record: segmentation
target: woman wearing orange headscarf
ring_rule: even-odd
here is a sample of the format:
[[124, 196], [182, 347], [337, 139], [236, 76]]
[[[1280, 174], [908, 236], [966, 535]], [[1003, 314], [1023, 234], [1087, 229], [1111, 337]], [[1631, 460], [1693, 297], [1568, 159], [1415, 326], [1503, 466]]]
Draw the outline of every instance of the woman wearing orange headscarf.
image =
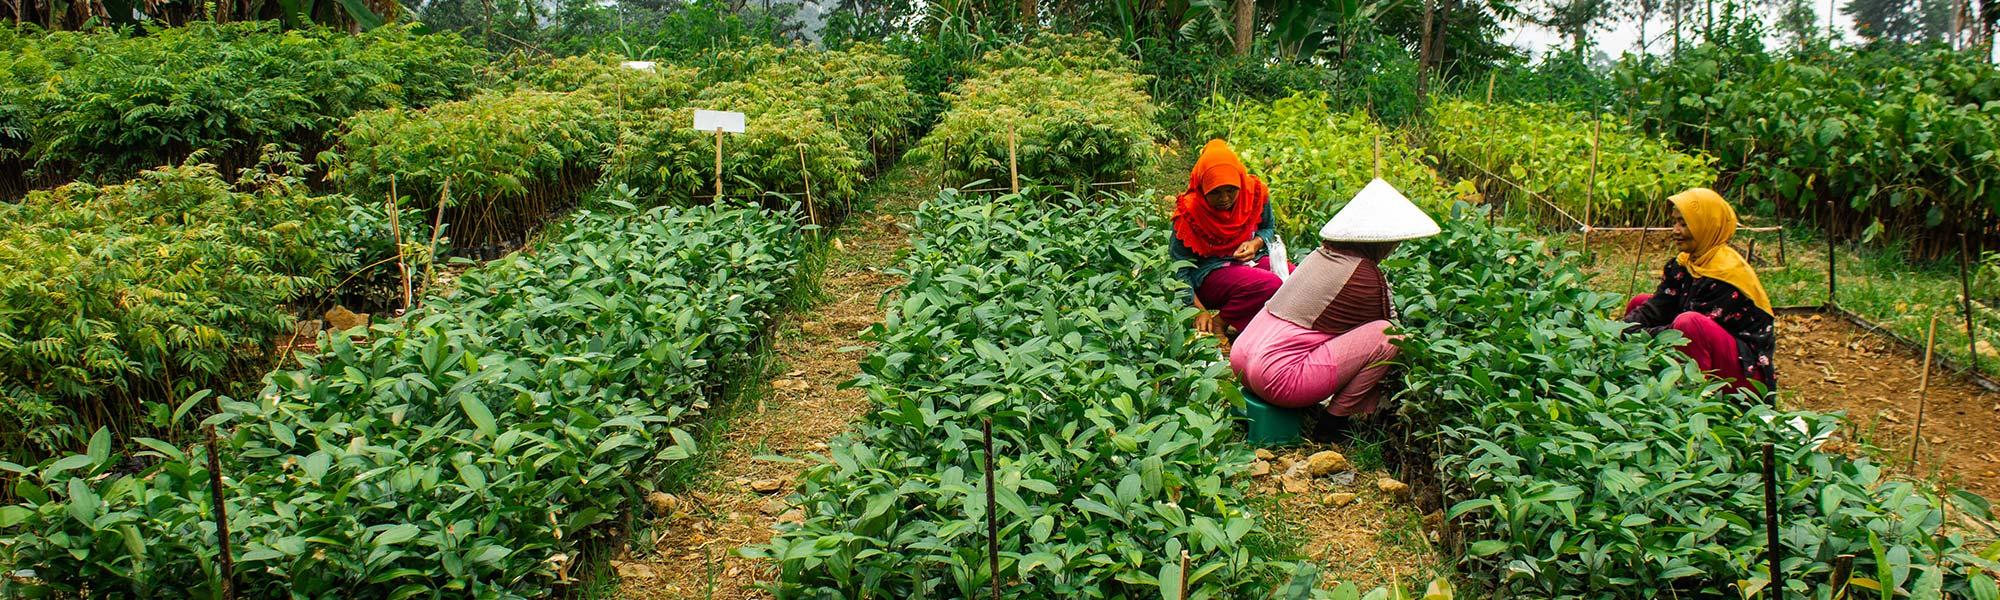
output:
[[1732, 383], [1733, 388], [1751, 390], [1755, 384], [1774, 391], [1776, 386], [1773, 358], [1775, 347], [1774, 316], [1768, 297], [1752, 267], [1727, 243], [1737, 228], [1737, 217], [1728, 203], [1712, 190], [1697, 187], [1668, 198], [1674, 204], [1674, 238], [1681, 251], [1664, 265], [1662, 279], [1655, 293], [1637, 296], [1628, 303], [1625, 319], [1633, 328], [1657, 333], [1669, 328], [1680, 331], [1688, 340], [1679, 347], [1704, 371]]
[[[1176, 197], [1171, 254], [1174, 259], [1194, 263], [1176, 273], [1192, 290], [1192, 300], [1198, 300], [1201, 306], [1218, 311], [1221, 322], [1239, 333], [1283, 283], [1270, 269], [1267, 245], [1274, 235], [1274, 222], [1267, 188], [1261, 180], [1249, 174], [1242, 162], [1224, 141], [1217, 139], [1206, 143], [1191, 174], [1187, 190]], [[1202, 327], [1212, 330], [1220, 328], [1205, 318]]]

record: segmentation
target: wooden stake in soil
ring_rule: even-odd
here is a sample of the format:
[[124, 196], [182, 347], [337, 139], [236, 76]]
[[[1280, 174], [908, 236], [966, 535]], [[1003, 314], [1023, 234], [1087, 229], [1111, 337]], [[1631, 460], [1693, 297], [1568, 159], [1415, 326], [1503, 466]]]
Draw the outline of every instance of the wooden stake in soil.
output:
[[1489, 70], [1489, 79], [1486, 91], [1486, 104], [1492, 104], [1493, 100], [1495, 77], [1497, 74], [1497, 70]]
[[1826, 308], [1831, 309], [1837, 306], [1835, 238], [1834, 226], [1836, 215], [1833, 202], [1830, 200], [1826, 202], [1827, 208], [1827, 219], [1825, 231], [1827, 238], [1827, 277], [1828, 297], [1825, 304]]
[[994, 466], [994, 455], [991, 430], [991, 419], [987, 418], [982, 420], [982, 428], [985, 457], [984, 471], [986, 492], [986, 516], [989, 534], [989, 571], [992, 600], [1001, 600], [1001, 591], [997, 537], [998, 533], [996, 506]]
[[445, 207], [449, 200], [449, 187], [452, 180], [446, 179], [443, 183], [439, 201], [434, 213], [433, 231], [427, 247], [429, 254], [426, 266], [426, 290], [430, 289], [434, 282], [435, 272], [435, 265], [438, 260], [438, 251], [437, 246], [441, 231], [442, 217]]
[[805, 204], [809, 215], [810, 222], [814, 225], [819, 225], [811, 192], [809, 169], [807, 165], [805, 146], [802, 144], [798, 147], [801, 164], [801, 173], [804, 185]]
[[1382, 145], [1381, 136], [1378, 132], [1374, 139], [1373, 162], [1373, 178], [1377, 179], [1381, 178], [1382, 168]]
[[1829, 588], [1833, 593], [1833, 597], [1842, 598], [1846, 590], [1851, 576], [1854, 557], [1852, 554], [1844, 554], [1836, 557], [1829, 580]]
[[410, 307], [412, 302], [412, 295], [410, 275], [404, 255], [400, 233], [399, 218], [399, 211], [397, 205], [396, 178], [392, 173], [391, 180], [391, 188], [387, 203], [387, 208], [391, 219], [392, 235], [396, 248], [397, 264], [402, 283], [403, 310], [407, 311]]
[[[210, 475], [211, 499], [219, 546], [219, 565], [221, 581], [221, 597], [227, 600], [234, 600], [233, 581], [233, 554], [223, 490], [224, 485], [219, 457], [218, 437], [214, 425], [208, 426], [206, 445], [208, 469]], [[211, 396], [214, 410], [218, 415], [221, 411], [219, 397]]]
[[1919, 405], [1914, 426], [1910, 459], [1913, 469], [1918, 462], [1919, 450], [1922, 440], [1922, 430], [1927, 404], [1927, 389], [1933, 353], [1937, 321], [1935, 313], [1930, 320], [1925, 345], [1925, 349], [1919, 388]]
[[1765, 441], [1762, 448], [1764, 463], [1764, 482], [1766, 521], [1771, 598], [1775, 600], [1782, 600], [1784, 593], [1784, 584], [1781, 566], [1782, 549], [1779, 531], [1775, 452], [1774, 444]]
[[1009, 144], [1008, 148], [1010, 175], [1010, 193], [1017, 195], [1020, 191], [1020, 187], [1018, 170], [1017, 149], [1018, 139], [1015, 125], [1009, 124]]
[[1976, 327], [1974, 322], [1971, 304], [1969, 270], [1969, 243], [1964, 233], [1960, 233], [1959, 238], [1961, 242], [1961, 281], [1962, 291], [1961, 296], [1967, 337], [1969, 366], [1976, 376], [1981, 372], [1980, 359], [1977, 349]]
[[1599, 153], [1599, 137], [1601, 129], [1602, 118], [1598, 117], [1594, 122], [1593, 131], [1591, 139], [1591, 156], [1586, 197], [1586, 207], [1582, 235], [1582, 251], [1586, 258], [1590, 255], [1590, 235], [1593, 221], [1594, 199], [1597, 168]]

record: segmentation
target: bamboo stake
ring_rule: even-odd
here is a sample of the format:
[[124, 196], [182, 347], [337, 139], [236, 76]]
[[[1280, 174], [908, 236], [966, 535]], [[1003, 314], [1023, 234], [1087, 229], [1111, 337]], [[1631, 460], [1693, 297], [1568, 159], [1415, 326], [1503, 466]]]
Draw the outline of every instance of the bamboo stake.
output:
[[1828, 587], [1832, 592], [1834, 598], [1843, 598], [1851, 576], [1854, 557], [1852, 554], [1844, 554], [1836, 557], [1833, 564], [1833, 570], [1830, 576]]
[[1382, 171], [1382, 147], [1381, 136], [1378, 132], [1374, 137], [1373, 159], [1373, 178], [1380, 179]]
[[1596, 177], [1599, 155], [1599, 138], [1602, 121], [1602, 117], [1595, 119], [1591, 140], [1591, 156], [1586, 194], [1586, 204], [1582, 237], [1582, 251], [1587, 259], [1590, 252], [1590, 235], [1592, 228]]
[[1962, 304], [1968, 341], [1968, 359], [1972, 372], [1976, 375], [1981, 372], [1980, 357], [1977, 350], [1976, 328], [1971, 307], [1971, 300], [1969, 266], [1969, 256], [1970, 252], [1968, 238], [1962, 232], [1958, 234], [1961, 242], [1961, 268]]
[[1486, 103], [1490, 105], [1493, 101], [1495, 78], [1498, 72], [1496, 71], [1489, 70], [1489, 77], [1488, 84], [1486, 88]]
[[1937, 321], [1937, 316], [1933, 314], [1930, 320], [1925, 343], [1925, 349], [1919, 388], [1919, 405], [1914, 426], [1910, 460], [1914, 469], [1919, 457], [1919, 450], [1922, 440], [1922, 430], [1927, 404], [1927, 389], [1933, 353]]
[[1775, 600], [1782, 600], [1784, 593], [1784, 582], [1781, 564], [1782, 550], [1779, 528], [1778, 503], [1774, 444], [1766, 441], [1762, 447], [1764, 463], [1764, 488], [1766, 515], [1766, 522], [1771, 598]]
[[438, 254], [437, 244], [441, 233], [441, 226], [444, 207], [449, 202], [449, 187], [452, 180], [446, 179], [442, 186], [439, 203], [434, 213], [434, 219], [433, 230], [428, 247], [430, 254], [426, 267], [426, 290], [434, 284], [435, 266]]
[[1836, 216], [1833, 202], [1829, 199], [1826, 203], [1828, 209], [1826, 233], [1827, 237], [1827, 281], [1828, 295], [1826, 306], [1830, 308], [1837, 307], [1835, 238], [1834, 225]]
[[814, 225], [819, 225], [811, 192], [810, 177], [806, 156], [805, 145], [802, 144], [798, 147], [801, 164], [801, 173], [804, 184], [805, 203], [809, 214], [809, 220]]
[[1017, 147], [1018, 142], [1016, 126], [1010, 122], [1009, 127], [1008, 149], [1010, 176], [1010, 193], [1017, 195], [1020, 191], [1020, 186], [1018, 170]]
[[721, 128], [717, 128], [714, 132], [715, 138], [715, 196], [719, 201], [723, 196], [723, 172], [722, 168], [723, 148], [723, 137], [724, 133]]
[[998, 549], [998, 531], [996, 508], [994, 458], [990, 418], [986, 418], [981, 421], [985, 453], [984, 467], [986, 503], [986, 516], [989, 535], [988, 544], [990, 582], [992, 600], [1001, 600], [1001, 594]]
[[399, 222], [399, 211], [397, 206], [396, 177], [392, 173], [391, 180], [391, 188], [387, 203], [387, 208], [391, 219], [392, 233], [396, 249], [398, 270], [402, 281], [403, 310], [407, 311], [411, 305], [412, 297], [410, 276], [403, 250]]
[[[227, 600], [234, 600], [233, 574], [234, 566], [231, 539], [223, 490], [224, 485], [219, 455], [218, 436], [214, 425], [209, 425], [206, 440], [208, 466], [210, 477], [211, 499], [219, 545], [219, 564], [221, 580], [221, 597]], [[220, 397], [211, 396], [214, 412], [218, 414], [222, 411], [219, 403]]]

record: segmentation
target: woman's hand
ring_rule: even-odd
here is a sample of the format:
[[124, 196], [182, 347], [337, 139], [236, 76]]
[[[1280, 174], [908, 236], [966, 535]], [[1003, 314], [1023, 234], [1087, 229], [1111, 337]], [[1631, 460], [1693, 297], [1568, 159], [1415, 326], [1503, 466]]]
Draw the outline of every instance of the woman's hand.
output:
[[1226, 337], [1226, 326], [1220, 317], [1218, 312], [1206, 310], [1202, 310], [1195, 318], [1195, 327], [1198, 332], [1220, 337]]
[[1239, 245], [1233, 254], [1233, 258], [1239, 261], [1248, 262], [1254, 261], [1258, 252], [1264, 248], [1265, 243], [1261, 238], [1253, 237], [1251, 239]]

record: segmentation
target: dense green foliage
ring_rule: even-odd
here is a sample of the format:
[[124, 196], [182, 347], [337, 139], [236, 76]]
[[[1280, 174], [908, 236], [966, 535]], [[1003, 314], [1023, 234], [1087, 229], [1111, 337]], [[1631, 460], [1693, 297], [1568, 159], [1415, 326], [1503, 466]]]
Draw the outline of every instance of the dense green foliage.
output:
[[226, 172], [255, 163], [259, 147], [272, 143], [290, 144], [309, 154], [327, 146], [326, 134], [355, 112], [391, 106], [419, 106], [464, 96], [476, 85], [475, 68], [486, 56], [454, 36], [418, 34], [408, 26], [383, 27], [357, 36], [323, 29], [279, 32], [273, 23], [196, 24], [185, 27], [91, 32], [57, 32], [19, 38], [18, 48], [0, 54], [0, 195], [15, 197], [33, 187], [76, 179], [118, 182], [144, 169], [177, 162], [200, 150]]
[[[219, 426], [240, 595], [251, 597], [546, 597], [604, 523], [620, 518], [655, 469], [697, 451], [682, 425], [703, 410], [726, 375], [740, 370], [795, 275], [803, 251], [793, 215], [752, 209], [703, 207], [620, 214], [581, 213], [556, 241], [467, 272], [453, 295], [432, 297], [403, 320], [373, 326], [365, 343], [330, 334], [300, 368], [273, 373], [256, 396], [220, 402]], [[159, 460], [135, 475], [112, 474], [118, 459], [102, 434], [81, 454], [28, 467], [0, 464], [17, 476], [18, 504], [0, 508], [0, 563], [31, 568], [38, 579], [0, 581], [0, 594], [88, 590], [102, 596], [206, 597], [214, 593], [216, 547], [209, 509], [206, 458], [201, 450], [143, 438], [140, 456]]]
[[359, 114], [349, 119], [339, 135], [339, 154], [325, 153], [320, 159], [329, 165], [328, 177], [360, 197], [387, 198], [392, 189], [408, 204], [428, 208], [445, 207], [454, 237], [466, 240], [491, 240], [518, 233], [572, 201], [576, 193], [593, 183], [615, 136], [615, 113], [587, 92], [561, 93], [525, 90], [493, 92], [420, 110], [393, 108]]
[[585, 56], [563, 57], [524, 66], [512, 75], [516, 85], [549, 92], [580, 92], [593, 98], [607, 108], [619, 111], [621, 122], [638, 118], [655, 109], [670, 109], [685, 106], [703, 83], [700, 69], [653, 62], [645, 69], [623, 66], [627, 59], [615, 54], [593, 54]]
[[724, 134], [722, 170], [725, 196], [790, 205], [802, 204], [809, 180], [817, 214], [828, 214], [829, 207], [850, 204], [878, 159], [891, 153], [909, 129], [919, 104], [902, 79], [908, 60], [864, 44], [840, 51], [814, 51], [801, 48], [759, 48], [721, 57], [702, 77], [716, 81], [696, 95], [689, 108], [653, 111], [620, 138], [606, 181], [640, 190], [652, 201], [681, 202], [714, 195], [716, 134], [691, 129], [693, 108], [744, 112], [747, 122], [745, 134]]
[[[1711, 186], [1715, 179], [1712, 158], [1702, 153], [1687, 154], [1627, 126], [1621, 119], [1606, 115], [1593, 118], [1550, 104], [1482, 103], [1452, 99], [1432, 106], [1433, 125], [1428, 132], [1428, 146], [1454, 174], [1489, 181], [1486, 189], [1551, 223], [1574, 224], [1570, 219], [1557, 217], [1543, 201], [1555, 204], [1571, 217], [1594, 226], [1656, 224], [1647, 220], [1648, 213], [1662, 213], [1666, 197], [1690, 188]], [[1597, 138], [1595, 167], [1592, 163], [1594, 134]], [[1521, 188], [1543, 200], [1526, 197]]]
[[1855, 554], [1854, 576], [1882, 583], [1886, 597], [1937, 598], [1939, 589], [1962, 597], [1982, 585], [1990, 599], [2000, 545], [1974, 557], [1962, 533], [1945, 526], [1945, 513], [1987, 515], [1987, 501], [1961, 491], [1941, 496], [1924, 486], [1894, 477], [1879, 463], [1821, 451], [1793, 422], [1816, 434], [1840, 429], [1835, 417], [1806, 412], [1781, 413], [1722, 390], [1720, 383], [1705, 380], [1667, 340], [1623, 334], [1624, 323], [1603, 317], [1623, 299], [1587, 290], [1569, 262], [1547, 260], [1547, 247], [1512, 230], [1486, 228], [1479, 218], [1451, 221], [1444, 235], [1410, 244], [1389, 265], [1407, 336], [1399, 361], [1408, 367], [1403, 410], [1431, 445], [1451, 516], [1466, 538], [1464, 571], [1509, 597], [1655, 598], [1735, 596], [1737, 580], [1762, 579], [1765, 546], [1760, 443], [1776, 442], [1788, 598], [1799, 596], [1827, 579], [1837, 555]]
[[1107, 39], [1093, 35], [1067, 36], [1048, 34], [1019, 45], [989, 51], [980, 61], [974, 76], [946, 95], [951, 107], [934, 130], [911, 152], [910, 158], [937, 165], [947, 185], [962, 185], [982, 178], [1005, 183], [1009, 175], [1009, 134], [1017, 135], [1016, 154], [1021, 178], [1053, 184], [1108, 182], [1128, 178], [1157, 159], [1153, 139], [1162, 132], [1155, 120], [1156, 109], [1143, 89], [1147, 79], [1136, 74], [1137, 64], [1117, 52]]
[[1158, 242], [1167, 225], [1151, 202], [1133, 196], [1049, 204], [1016, 198], [984, 199], [947, 192], [918, 211], [912, 250], [895, 272], [909, 279], [883, 321], [864, 336], [876, 344], [854, 385], [866, 391], [874, 410], [800, 480], [805, 521], [748, 553], [778, 560], [780, 592], [805, 597], [858, 593], [886, 597], [980, 597], [989, 584], [981, 423], [992, 421], [1002, 596], [1013, 597], [1120, 598], [1174, 596], [1183, 548], [1192, 554], [1189, 598], [1264, 597], [1299, 568], [1250, 550], [1257, 521], [1246, 511], [1242, 476], [1252, 456], [1236, 443], [1227, 408], [1237, 400], [1216, 347], [1186, 328], [1192, 309], [1174, 299], [1173, 265]]
[[153, 431], [176, 399], [202, 388], [255, 378], [268, 359], [276, 335], [291, 331], [292, 317], [284, 304], [325, 290], [363, 257], [330, 230], [350, 202], [345, 197], [308, 195], [298, 181], [272, 176], [245, 181], [243, 192], [205, 165], [150, 170], [131, 182], [103, 187], [80, 183], [32, 193], [20, 203], [0, 205], [0, 321], [0, 415], [0, 450], [8, 460], [28, 461], [78, 446], [91, 429], [105, 425], [125, 434]]
[[1982, 233], [1994, 226], [2000, 195], [2000, 154], [2000, 68], [1973, 54], [1881, 46], [1862, 49], [1819, 50], [1802, 56], [1783, 56], [1706, 45], [1669, 64], [1632, 63], [1620, 73], [1621, 84], [1635, 90], [1648, 127], [1714, 154], [1727, 170], [1730, 188], [1750, 201], [1823, 218], [1828, 200], [1840, 208], [1832, 231], [1843, 236], [1866, 230], [1867, 238], [1883, 232], [1930, 241], [1919, 249], [1955, 248], [1954, 233]]
[[1270, 185], [1280, 233], [1294, 240], [1315, 240], [1319, 229], [1375, 176], [1376, 141], [1381, 142], [1381, 177], [1431, 214], [1439, 214], [1450, 206], [1459, 192], [1442, 184], [1435, 171], [1426, 164], [1431, 159], [1420, 150], [1406, 145], [1392, 132], [1361, 112], [1332, 113], [1323, 93], [1302, 93], [1270, 102], [1212, 99], [1199, 116], [1203, 137], [1227, 139], [1252, 172]]

